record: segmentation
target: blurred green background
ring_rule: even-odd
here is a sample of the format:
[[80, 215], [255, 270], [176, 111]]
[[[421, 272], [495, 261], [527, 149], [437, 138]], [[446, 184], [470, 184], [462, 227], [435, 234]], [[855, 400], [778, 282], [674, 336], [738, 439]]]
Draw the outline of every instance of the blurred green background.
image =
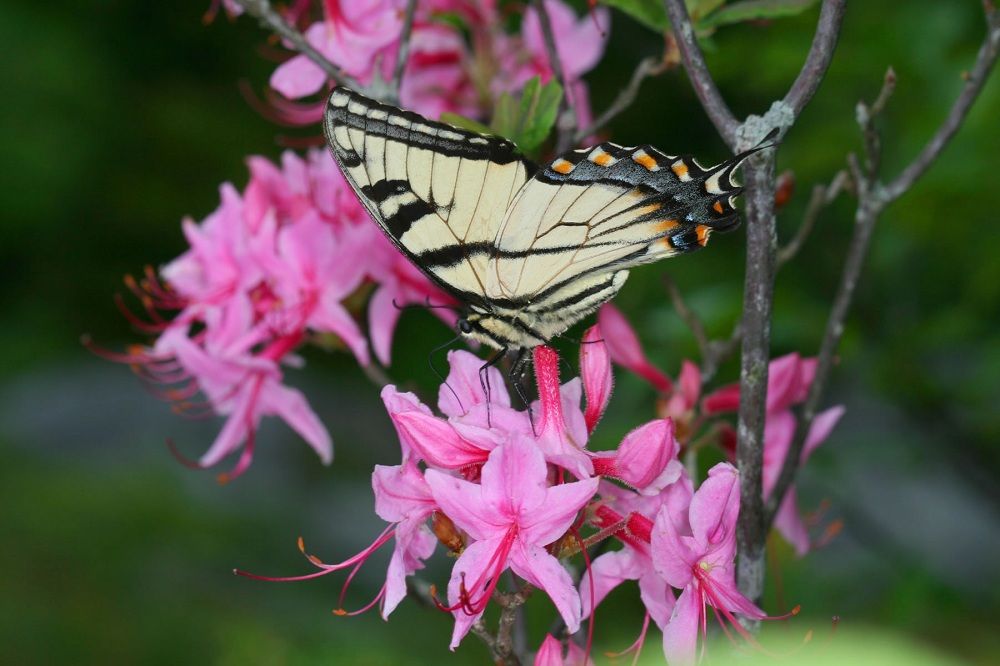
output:
[[[200, 219], [217, 205], [219, 182], [245, 183], [247, 154], [279, 155], [278, 130], [250, 109], [237, 89], [243, 80], [260, 92], [274, 64], [260, 56], [264, 35], [250, 19], [201, 25], [207, 2], [7, 2], [0, 6], [0, 42], [8, 48], [0, 72], [0, 163], [3, 242], [0, 246], [0, 522], [0, 655], [4, 663], [482, 663], [489, 656], [473, 637], [449, 656], [450, 618], [407, 600], [387, 626], [373, 612], [357, 618], [335, 618], [339, 580], [270, 585], [233, 577], [233, 566], [271, 574], [307, 572], [294, 539], [330, 560], [358, 551], [377, 533], [368, 479], [373, 463], [395, 464], [399, 451], [376, 391], [347, 357], [307, 350], [308, 367], [286, 377], [305, 390], [336, 441], [337, 461], [327, 469], [283, 425], [265, 422], [254, 466], [229, 487], [177, 465], [163, 443], [170, 436], [191, 456], [205, 449], [220, 423], [183, 421], [143, 390], [125, 368], [98, 360], [80, 347], [85, 331], [108, 348], [139, 341], [111, 303], [123, 274], [168, 261], [184, 249], [178, 221], [186, 214]], [[804, 473], [798, 486], [805, 510], [830, 502], [826, 520], [844, 519], [842, 535], [801, 561], [776, 541], [765, 607], [776, 612], [801, 603], [802, 616], [771, 630], [796, 644], [810, 629], [827, 646], [888, 645], [931, 662], [997, 663], [1000, 562], [998, 469], [1000, 425], [1000, 236], [997, 232], [1000, 77], [994, 75], [957, 138], [925, 178], [882, 217], [848, 328], [829, 401], [847, 405], [847, 416]], [[893, 175], [916, 153], [951, 105], [985, 30], [978, 1], [870, 1], [849, 7], [840, 46], [826, 82], [782, 147], [778, 168], [793, 169], [800, 189], [778, 220], [784, 239], [795, 232], [811, 185], [829, 178], [860, 144], [853, 109], [858, 98], [873, 98], [890, 63], [898, 73], [898, 90], [883, 120], [886, 172]], [[618, 302], [637, 324], [651, 356], [672, 374], [696, 349], [659, 286], [659, 270], [669, 270], [716, 336], [730, 330], [741, 295], [743, 234], [716, 238], [710, 251], [636, 272]], [[797, 18], [719, 30], [708, 62], [738, 115], [762, 111], [792, 80], [806, 52], [818, 12], [814, 9]], [[826, 212], [800, 257], [778, 276], [773, 353], [815, 353], [851, 229], [853, 202], [845, 196]], [[677, 70], [646, 84], [636, 104], [609, 129], [623, 144], [650, 143], [713, 161], [726, 153]], [[606, 56], [590, 78], [595, 109], [605, 108], [641, 57], [659, 52], [658, 37], [616, 14]], [[392, 375], [407, 386], [434, 389], [425, 354], [450, 335], [430, 314], [408, 311], [398, 332]], [[635, 379], [619, 374], [617, 392], [597, 437], [599, 447], [612, 445], [629, 428], [651, 416], [652, 395]], [[637, 633], [642, 615], [635, 590], [622, 589], [598, 612], [597, 651], [622, 649]], [[354, 608], [376, 592], [384, 571], [375, 561], [360, 576], [347, 606]], [[539, 643], [552, 610], [539, 598], [530, 604], [531, 641]], [[441, 557], [427, 578], [445, 582], [448, 564]], [[659, 658], [659, 636], [651, 636], [645, 657]], [[853, 643], [851, 629], [866, 631], [871, 643]], [[841, 627], [829, 642], [834, 614]], [[736, 377], [731, 363], [719, 381]]]

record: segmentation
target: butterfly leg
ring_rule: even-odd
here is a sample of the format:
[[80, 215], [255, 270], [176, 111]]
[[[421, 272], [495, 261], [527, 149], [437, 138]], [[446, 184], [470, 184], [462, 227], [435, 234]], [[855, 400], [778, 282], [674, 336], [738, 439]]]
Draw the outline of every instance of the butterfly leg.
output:
[[518, 353], [509, 371], [508, 377], [515, 392], [528, 412], [528, 417], [532, 428], [532, 432], [536, 435], [530, 401], [529, 401], [526, 389], [526, 379], [531, 364], [532, 358], [531, 350], [527, 348], [521, 348]]
[[507, 353], [508, 349], [504, 347], [491, 357], [487, 361], [479, 370], [479, 376], [481, 387], [486, 398], [487, 410], [487, 419], [488, 427], [492, 427], [491, 420], [491, 388], [488, 374], [488, 370], [499, 363]]

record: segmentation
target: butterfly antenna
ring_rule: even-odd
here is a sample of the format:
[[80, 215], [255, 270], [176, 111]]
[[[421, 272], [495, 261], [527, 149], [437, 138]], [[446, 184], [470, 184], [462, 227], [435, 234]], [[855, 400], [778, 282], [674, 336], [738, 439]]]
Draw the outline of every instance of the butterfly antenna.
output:
[[457, 314], [461, 312], [461, 309], [457, 307], [452, 305], [442, 304], [432, 304], [429, 296], [425, 296], [425, 307], [428, 309], [443, 309], [450, 310]]
[[431, 350], [428, 354], [428, 364], [433, 373], [437, 376], [441, 383], [449, 389], [455, 398], [464, 413], [466, 410], [457, 393], [448, 383], [446, 378], [436, 367], [433, 362], [433, 356], [438, 352], [452, 345], [460, 339], [462, 335], [458, 335]]

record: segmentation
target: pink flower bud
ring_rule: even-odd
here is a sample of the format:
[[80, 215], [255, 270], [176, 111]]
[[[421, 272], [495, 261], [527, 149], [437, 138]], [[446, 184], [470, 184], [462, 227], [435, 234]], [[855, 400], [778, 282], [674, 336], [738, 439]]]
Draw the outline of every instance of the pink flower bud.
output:
[[586, 401], [585, 420], [588, 432], [592, 432], [603, 414], [610, 400], [613, 384], [611, 361], [607, 347], [601, 335], [600, 327], [595, 325], [585, 332], [580, 349], [580, 367]]
[[670, 378], [648, 361], [636, 334], [623, 314], [615, 307], [609, 303], [601, 307], [598, 317], [600, 327], [612, 360], [643, 378], [661, 393], [670, 393], [673, 388]]

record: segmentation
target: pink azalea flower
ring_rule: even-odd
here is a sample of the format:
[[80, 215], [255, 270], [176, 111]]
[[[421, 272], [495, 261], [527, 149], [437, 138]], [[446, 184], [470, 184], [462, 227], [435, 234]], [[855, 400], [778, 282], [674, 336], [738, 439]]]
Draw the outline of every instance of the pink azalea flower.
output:
[[[790, 407], [804, 401], [815, 374], [816, 360], [802, 357], [796, 352], [772, 360], [769, 365], [769, 373], [764, 440], [763, 491], [765, 499], [769, 499], [788, 453], [798, 423]], [[774, 526], [794, 548], [800, 557], [808, 552], [811, 544], [808, 532], [797, 507], [797, 498], [794, 486], [787, 491], [775, 518]], [[800, 464], [805, 463], [814, 450], [827, 438], [845, 411], [842, 406], [835, 406], [816, 415], [807, 437]], [[715, 414], [738, 410], [739, 403], [739, 384], [732, 384], [721, 388], [704, 398], [703, 404], [705, 411]]]
[[585, 650], [572, 641], [568, 642], [564, 659], [562, 644], [550, 634], [547, 634], [535, 657], [534, 666], [593, 666], [593, 662], [587, 655]]
[[[765, 427], [764, 463], [762, 472], [763, 490], [765, 500], [770, 497], [788, 453], [796, 427], [796, 421], [792, 412], [786, 409], [768, 417]], [[774, 526], [793, 547], [799, 556], [805, 555], [810, 549], [812, 544], [806, 527], [799, 512], [796, 490], [793, 484], [787, 491], [775, 516]], [[815, 449], [825, 441], [845, 411], [844, 406], [835, 406], [817, 414], [810, 428], [802, 453], [801, 464], [805, 464]]]
[[376, 465], [372, 480], [376, 503], [375, 511], [383, 520], [395, 524], [394, 536], [395, 542], [393, 554], [388, 568], [381, 613], [386, 620], [406, 594], [406, 578], [424, 567], [423, 561], [433, 553], [437, 540], [427, 527], [426, 522], [436, 508], [430, 488], [416, 465], [405, 461], [402, 465], [390, 467]]
[[449, 351], [450, 372], [444, 384], [440, 386], [438, 405], [445, 418], [434, 416], [431, 410], [414, 399], [401, 402], [397, 397], [396, 388], [390, 386], [383, 389], [383, 399], [404, 446], [429, 465], [437, 468], [459, 470], [481, 466], [495, 447], [517, 434], [531, 435], [531, 426], [526, 413], [512, 409], [501, 373], [494, 366], [488, 369], [485, 376], [492, 389], [489, 402], [478, 377], [483, 361], [468, 351]]
[[[560, 0], [545, 0], [544, 5], [550, 20], [560, 62], [565, 71], [565, 80], [575, 80], [595, 67], [604, 53], [610, 26], [610, 12], [604, 7], [591, 9], [589, 14], [579, 18], [571, 8]], [[550, 65], [540, 19], [533, 5], [525, 13], [521, 30], [526, 47], [538, 60], [538, 67], [549, 70]]]
[[[590, 570], [581, 580], [580, 589], [584, 617], [589, 616], [594, 608], [615, 588], [627, 580], [638, 580], [640, 596], [648, 614], [660, 629], [666, 626], [675, 603], [673, 591], [655, 570], [650, 552], [650, 544], [654, 517], [662, 510], [674, 519], [679, 529], [687, 529], [687, 513], [693, 491], [691, 482], [682, 471], [676, 481], [655, 496], [642, 496], [602, 481], [600, 488], [601, 504], [595, 511], [598, 526], [605, 530], [620, 527], [614, 534], [624, 545], [621, 550], [602, 554], [593, 561]], [[644, 629], [634, 648], [640, 648], [645, 633]], [[591, 578], [593, 582], [593, 601], [591, 597]]]
[[[254, 448], [253, 435], [262, 416], [275, 415], [280, 417], [305, 439], [325, 463], [332, 461], [332, 444], [328, 434], [301, 392], [283, 385], [282, 378], [277, 362], [296, 341], [292, 338], [283, 338], [274, 341], [259, 354], [252, 354], [238, 342], [226, 348], [202, 347], [190, 339], [182, 327], [172, 327], [163, 334], [157, 343], [155, 353], [158, 358], [173, 358], [181, 370], [196, 381], [216, 412], [227, 417], [226, 423], [207, 452], [201, 457], [199, 464], [204, 467], [213, 466], [245, 444], [244, 451], [235, 467], [224, 479], [231, 479], [241, 474], [251, 464]], [[244, 337], [243, 346], [254, 338]]]
[[766, 615], [736, 589], [733, 566], [736, 552], [736, 522], [739, 511], [739, 478], [736, 469], [727, 463], [721, 463], [710, 469], [708, 477], [694, 494], [688, 513], [690, 532], [679, 530], [673, 518], [663, 509], [657, 516], [652, 536], [652, 558], [656, 572], [671, 586], [682, 590], [663, 633], [664, 652], [670, 664], [694, 664], [698, 632], [705, 633], [707, 608], [712, 606], [724, 629], [728, 624], [747, 640], [753, 640], [732, 614], [736, 613], [762, 620]]
[[[474, 116], [479, 115], [476, 91], [465, 65], [470, 59], [462, 34], [454, 25], [434, 20], [433, 14], [445, 12], [466, 15], [492, 14], [488, 7], [476, 8], [471, 13], [460, 3], [418, 3], [400, 95], [402, 105], [434, 119], [445, 111]], [[400, 0], [364, 0], [358, 1], [324, 0], [325, 18], [305, 30], [306, 39], [332, 62], [364, 84], [370, 84], [376, 76], [388, 81], [392, 76], [400, 40], [405, 3]], [[326, 74], [306, 56], [296, 55], [278, 67], [271, 76], [270, 86], [291, 101], [321, 92], [328, 84]], [[323, 107], [293, 107], [281, 102], [275, 105], [282, 117], [307, 123], [318, 122]], [[495, 22], [489, 18], [483, 25]]]
[[456, 562], [449, 585], [449, 602], [456, 620], [451, 645], [453, 650], [484, 611], [502, 574], [508, 567], [550, 597], [572, 633], [579, 628], [581, 616], [580, 598], [567, 571], [545, 548], [563, 536], [571, 526], [579, 510], [592, 498], [598, 487], [598, 478], [549, 487], [546, 462], [538, 446], [526, 437], [515, 437], [493, 450], [482, 469], [481, 484], [474, 484], [435, 470], [428, 470], [425, 475], [435, 500], [446, 515], [473, 539]]
[[[565, 79], [569, 83], [565, 92], [577, 114], [577, 124], [583, 128], [591, 123], [591, 115], [588, 87], [580, 78], [595, 66], [603, 54], [606, 45], [610, 23], [610, 13], [603, 7], [590, 9], [587, 16], [578, 18], [573, 10], [560, 0], [546, 0], [545, 5], [551, 24]], [[538, 76], [547, 83], [553, 75], [537, 10], [532, 5], [525, 13], [520, 36], [497, 35], [494, 39], [494, 53], [499, 63], [498, 75], [491, 86], [495, 93], [520, 90], [529, 79]]]
[[[536, 370], [540, 399], [531, 407], [536, 420], [533, 426], [527, 412], [513, 409], [501, 372], [494, 367], [487, 369], [481, 380], [482, 359], [466, 351], [451, 351], [448, 356], [450, 367], [449, 375], [439, 389], [438, 406], [444, 417], [435, 416], [428, 408], [415, 400], [401, 400], [394, 387], [383, 389], [383, 398], [405, 449], [432, 467], [463, 471], [473, 476], [496, 447], [516, 437], [525, 436], [535, 440], [549, 462], [560, 466], [581, 478], [593, 476], [593, 464], [586, 450], [587, 432], [581, 407], [581, 381], [577, 377], [563, 385], [559, 384], [558, 359], [553, 350], [540, 347], [536, 349]], [[489, 397], [485, 392], [483, 381], [490, 387]]]
[[[393, 65], [389, 58], [391, 49], [398, 40], [402, 26], [402, 3], [397, 0], [324, 0], [325, 20], [312, 24], [305, 32], [306, 40], [332, 62], [338, 65], [347, 73], [364, 81], [369, 80], [377, 65]], [[326, 82], [326, 74], [305, 55], [297, 55], [279, 66], [271, 76], [271, 86], [287, 98], [295, 99], [319, 92]]]

